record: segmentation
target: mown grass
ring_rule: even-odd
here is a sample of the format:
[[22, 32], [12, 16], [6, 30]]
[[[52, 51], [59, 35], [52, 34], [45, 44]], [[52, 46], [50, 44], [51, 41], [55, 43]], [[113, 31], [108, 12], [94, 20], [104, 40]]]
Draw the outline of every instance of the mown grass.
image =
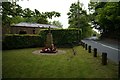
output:
[[3, 64], [2, 68], [3, 72], [3, 78], [117, 78], [118, 76], [118, 65], [112, 62], [109, 62], [108, 65], [104, 66], [101, 63], [101, 59], [100, 57], [94, 58], [92, 54], [93, 53], [89, 53], [82, 48], [83, 47], [77, 46], [78, 47], [74, 47], [74, 48], [77, 53], [74, 57], [74, 54], [73, 56], [72, 49], [68, 48], [60, 49], [66, 51], [66, 53], [65, 54], [51, 55], [39, 55], [31, 53], [39, 48], [20, 49], [14, 50], [9, 50], [3, 51]]

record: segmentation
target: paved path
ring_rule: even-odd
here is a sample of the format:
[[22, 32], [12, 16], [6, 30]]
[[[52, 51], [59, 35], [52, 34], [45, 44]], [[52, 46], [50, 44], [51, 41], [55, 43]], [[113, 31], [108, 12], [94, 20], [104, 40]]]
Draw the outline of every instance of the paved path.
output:
[[89, 45], [91, 45], [92, 49], [95, 48], [99, 49], [98, 50], [98, 53], [99, 51], [101, 55], [102, 52], [106, 52], [107, 53], [107, 57], [113, 61], [117, 63], [118, 63], [119, 60], [120, 62], [120, 48], [119, 50], [120, 46], [120, 45], [112, 43], [110, 44], [109, 42], [101, 41], [85, 40], [81, 40], [84, 42], [88, 44]]

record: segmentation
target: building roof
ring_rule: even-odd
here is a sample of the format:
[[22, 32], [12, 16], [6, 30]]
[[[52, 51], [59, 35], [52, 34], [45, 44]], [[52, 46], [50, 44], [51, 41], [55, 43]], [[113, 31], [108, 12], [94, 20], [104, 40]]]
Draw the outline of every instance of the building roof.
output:
[[32, 23], [23, 22], [13, 25], [13, 27], [30, 27], [39, 28], [37, 27], [42, 28], [49, 28], [49, 26], [52, 28], [57, 28], [59, 27], [52, 25], [48, 24], [44, 24]]

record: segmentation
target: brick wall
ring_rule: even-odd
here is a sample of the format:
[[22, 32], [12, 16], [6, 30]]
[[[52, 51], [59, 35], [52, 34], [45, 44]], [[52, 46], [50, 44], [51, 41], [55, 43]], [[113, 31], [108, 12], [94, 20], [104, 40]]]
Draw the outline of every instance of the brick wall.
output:
[[31, 27], [17, 27], [19, 26], [15, 27], [12, 26], [10, 31], [12, 35], [13, 34], [19, 34], [20, 31], [26, 31], [28, 35], [29, 34], [33, 34], [35, 30], [35, 34], [38, 34], [40, 29], [40, 28], [35, 27], [37, 28]]

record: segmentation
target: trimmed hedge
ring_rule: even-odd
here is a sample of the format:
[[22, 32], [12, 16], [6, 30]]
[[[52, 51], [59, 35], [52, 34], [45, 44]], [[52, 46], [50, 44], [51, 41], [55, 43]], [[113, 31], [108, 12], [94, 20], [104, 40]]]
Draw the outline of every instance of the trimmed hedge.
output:
[[[81, 30], [79, 29], [51, 29], [51, 32], [53, 36], [53, 40], [54, 44], [58, 47], [69, 47], [74, 44], [79, 44], [77, 43], [79, 38], [79, 42], [81, 39]], [[40, 32], [40, 34], [44, 40], [45, 41], [47, 33], [48, 33], [48, 30], [44, 30]], [[79, 30], [79, 35], [78, 33]], [[78, 36], [79, 36], [79, 37], [78, 38]]]
[[13, 35], [11, 34], [7, 34], [7, 36], [6, 34], [2, 43], [3, 47], [2, 45], [3, 49], [13, 49], [24, 48], [35, 47], [39, 47], [43, 46], [43, 42], [44, 42], [40, 35], [27, 35], [29, 34], [23, 35], [17, 35], [19, 34], [15, 35], [16, 34]]
[[[41, 31], [39, 35], [31, 34], [33, 35], [29, 34], [23, 34], [25, 35], [21, 34], [6, 34], [2, 42], [3, 48], [3, 50], [8, 49], [16, 49], [23, 48], [38, 47], [44, 47], [46, 39], [46, 35], [48, 34], [48, 30], [46, 29], [45, 29]], [[77, 41], [78, 43], [78, 36], [80, 37], [79, 38], [80, 40], [81, 38], [81, 30], [75, 29], [52, 29], [51, 32], [53, 36], [53, 41], [57, 48], [58, 47], [70, 47], [74, 45], [74, 44], [78, 44]], [[80, 35], [78, 35], [78, 32], [79, 30], [79, 34]]]

